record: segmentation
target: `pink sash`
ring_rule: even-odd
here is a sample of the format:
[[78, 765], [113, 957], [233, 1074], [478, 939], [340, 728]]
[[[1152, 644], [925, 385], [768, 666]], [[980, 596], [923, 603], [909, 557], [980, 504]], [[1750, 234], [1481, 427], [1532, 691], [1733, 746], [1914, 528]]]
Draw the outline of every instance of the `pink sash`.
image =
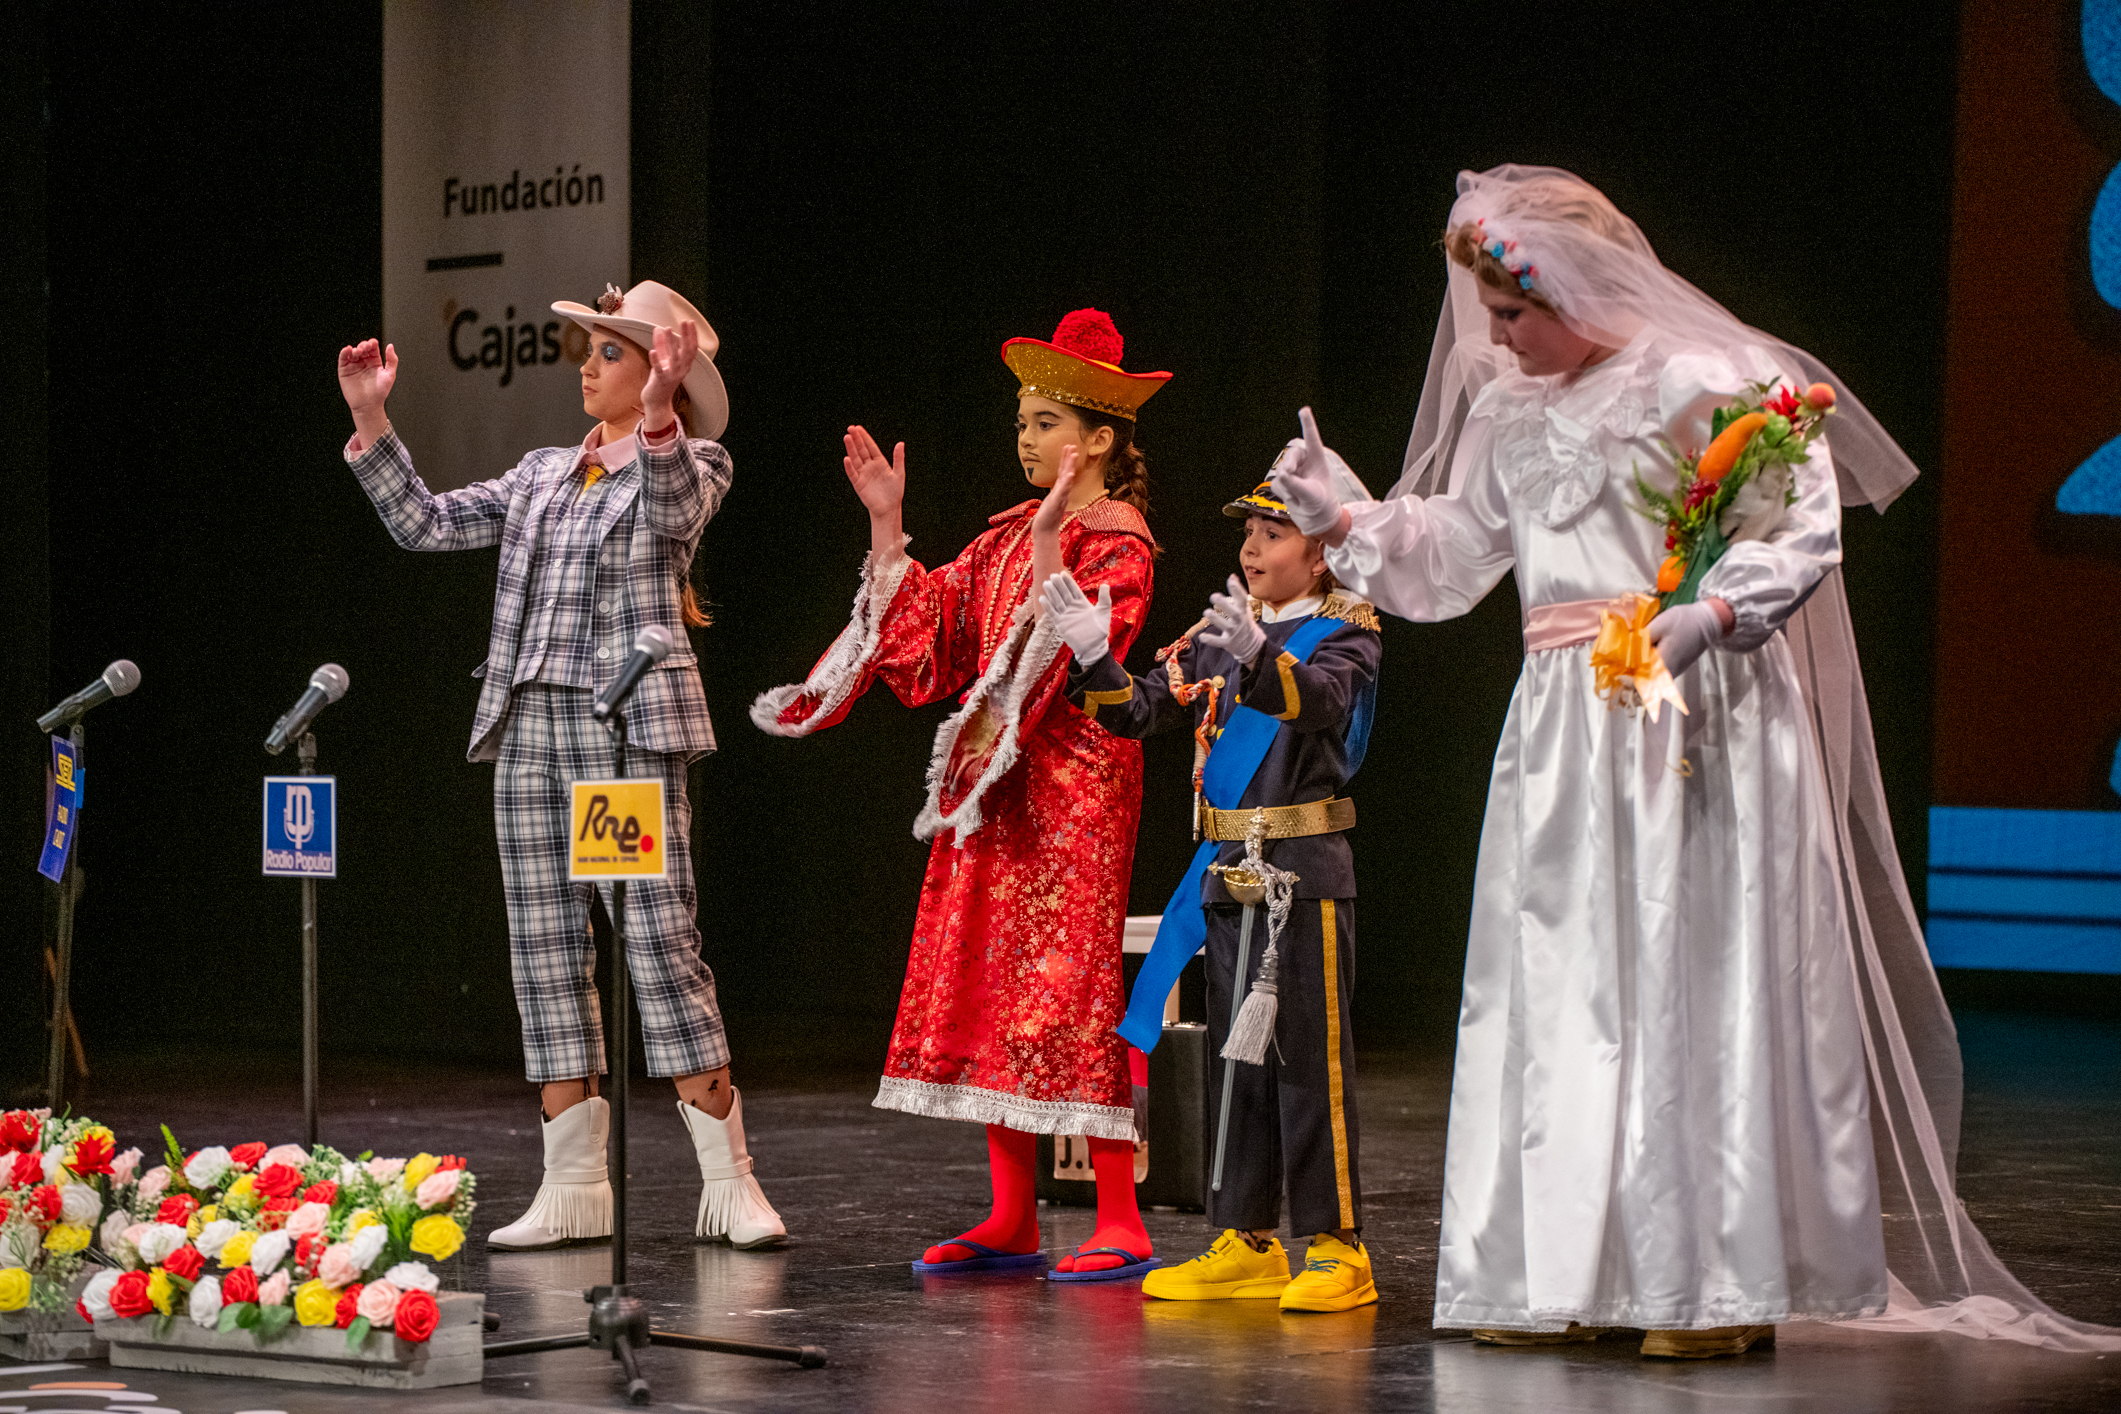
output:
[[1567, 648], [1597, 640], [1600, 630], [1602, 614], [1611, 605], [1609, 600], [1565, 602], [1534, 607], [1527, 613], [1524, 631], [1525, 645], [1527, 654]]

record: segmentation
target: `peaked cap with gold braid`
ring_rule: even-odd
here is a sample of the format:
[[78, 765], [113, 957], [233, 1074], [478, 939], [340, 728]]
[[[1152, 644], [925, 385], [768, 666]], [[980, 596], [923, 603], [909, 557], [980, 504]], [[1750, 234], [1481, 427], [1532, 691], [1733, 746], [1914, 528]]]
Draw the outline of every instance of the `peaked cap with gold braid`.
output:
[[1171, 378], [1170, 372], [1128, 373], [1118, 366], [1125, 345], [1108, 313], [1091, 308], [1073, 310], [1060, 321], [1051, 341], [1015, 337], [1002, 346], [1001, 357], [1020, 380], [1019, 397], [1036, 396], [1133, 421], [1141, 405]]

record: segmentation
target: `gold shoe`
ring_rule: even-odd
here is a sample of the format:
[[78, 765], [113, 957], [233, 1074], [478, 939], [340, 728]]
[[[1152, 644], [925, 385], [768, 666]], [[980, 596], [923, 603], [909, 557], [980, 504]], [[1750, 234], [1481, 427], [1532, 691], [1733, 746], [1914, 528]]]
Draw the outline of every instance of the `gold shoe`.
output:
[[1774, 1325], [1764, 1324], [1689, 1330], [1651, 1330], [1645, 1335], [1640, 1352], [1641, 1356], [1684, 1359], [1703, 1359], [1744, 1354], [1757, 1344], [1773, 1344], [1775, 1333]]
[[1619, 1328], [1584, 1326], [1571, 1322], [1566, 1329], [1559, 1331], [1533, 1331], [1485, 1328], [1473, 1330], [1472, 1337], [1476, 1343], [1507, 1347], [1527, 1347], [1558, 1346], [1594, 1342]]
[[1329, 1234], [1318, 1234], [1310, 1245], [1304, 1271], [1291, 1280], [1280, 1295], [1281, 1311], [1318, 1312], [1343, 1312], [1377, 1302], [1378, 1295], [1372, 1276], [1370, 1256], [1360, 1242], [1351, 1247]]
[[1267, 1299], [1278, 1298], [1290, 1281], [1286, 1252], [1276, 1239], [1270, 1238], [1266, 1252], [1257, 1252], [1233, 1230], [1225, 1230], [1206, 1253], [1178, 1266], [1151, 1271], [1143, 1281], [1143, 1295], [1166, 1300]]

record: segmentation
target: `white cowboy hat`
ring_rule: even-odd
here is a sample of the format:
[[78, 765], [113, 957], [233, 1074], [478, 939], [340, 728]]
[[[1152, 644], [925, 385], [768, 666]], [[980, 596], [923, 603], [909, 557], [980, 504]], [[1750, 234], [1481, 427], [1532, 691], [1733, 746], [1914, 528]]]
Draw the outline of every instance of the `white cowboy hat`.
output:
[[691, 319], [699, 330], [699, 348], [692, 368], [682, 381], [695, 413], [691, 435], [714, 440], [728, 427], [727, 393], [713, 361], [718, 349], [718, 338], [709, 322], [690, 302], [657, 281], [643, 281], [623, 293], [608, 285], [596, 309], [571, 301], [554, 301], [552, 310], [576, 322], [593, 335], [599, 326], [616, 332], [651, 350], [656, 326], [675, 330], [682, 320]]

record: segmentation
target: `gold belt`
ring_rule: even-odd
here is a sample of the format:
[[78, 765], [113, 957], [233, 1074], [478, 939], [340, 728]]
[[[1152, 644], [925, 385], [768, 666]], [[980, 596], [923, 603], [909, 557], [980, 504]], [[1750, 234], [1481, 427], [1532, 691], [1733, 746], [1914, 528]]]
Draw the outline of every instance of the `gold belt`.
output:
[[1348, 830], [1356, 824], [1356, 809], [1352, 799], [1336, 798], [1327, 800], [1287, 806], [1224, 810], [1199, 803], [1198, 822], [1201, 838], [1220, 842], [1245, 840], [1257, 821], [1262, 827], [1261, 839], [1305, 837]]

